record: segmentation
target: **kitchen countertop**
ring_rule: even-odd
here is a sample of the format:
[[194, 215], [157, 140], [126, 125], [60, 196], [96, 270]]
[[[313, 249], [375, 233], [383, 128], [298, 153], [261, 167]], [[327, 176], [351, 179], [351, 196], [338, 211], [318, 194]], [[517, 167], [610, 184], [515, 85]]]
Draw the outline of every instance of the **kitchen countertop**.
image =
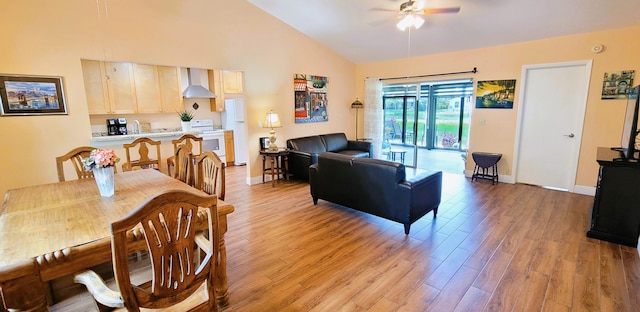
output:
[[145, 137], [155, 139], [173, 139], [178, 138], [183, 135], [187, 133], [197, 135], [203, 133], [200, 131], [191, 131], [187, 132], [179, 131], [168, 131], [164, 132], [157, 132], [134, 134], [121, 135], [103, 136], [92, 136], [91, 143], [92, 146], [102, 146], [122, 144], [126, 143], [130, 143], [134, 140], [141, 137]]
[[147, 137], [152, 138], [178, 136], [180, 136], [187, 133], [196, 135], [202, 133], [201, 131], [191, 131], [187, 132], [179, 131], [169, 131], [165, 132], [157, 132], [134, 134], [119, 135], [105, 136], [92, 136], [92, 142], [117, 141], [122, 140], [126, 140], [130, 139], [134, 140], [141, 137]]
[[[110, 146], [130, 143], [136, 139], [142, 137], [164, 140], [172, 139], [176, 139], [185, 134], [193, 134], [197, 136], [203, 133], [202, 131], [196, 130], [187, 132], [179, 131], [159, 131], [136, 134], [116, 135], [109, 136], [101, 132], [92, 134], [91, 142], [91, 146]], [[214, 129], [215, 134], [230, 130], [220, 129]]]

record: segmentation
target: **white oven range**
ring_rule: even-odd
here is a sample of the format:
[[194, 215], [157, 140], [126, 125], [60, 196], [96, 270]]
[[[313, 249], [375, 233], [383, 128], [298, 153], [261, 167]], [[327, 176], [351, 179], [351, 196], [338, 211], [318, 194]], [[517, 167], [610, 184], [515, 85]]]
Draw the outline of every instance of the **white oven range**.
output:
[[196, 135], [196, 136], [203, 138], [203, 151], [211, 150], [215, 152], [221, 159], [226, 164], [226, 153], [224, 137], [224, 130], [218, 129], [214, 129], [213, 119], [195, 119], [191, 121], [191, 127], [193, 131], [199, 131], [202, 133]]

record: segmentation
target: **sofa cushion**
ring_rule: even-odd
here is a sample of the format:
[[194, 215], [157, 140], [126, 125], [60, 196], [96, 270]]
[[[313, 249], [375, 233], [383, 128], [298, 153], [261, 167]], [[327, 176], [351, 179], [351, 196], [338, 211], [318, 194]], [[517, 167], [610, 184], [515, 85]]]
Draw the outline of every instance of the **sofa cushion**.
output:
[[335, 133], [331, 134], [325, 134], [320, 136], [324, 142], [326, 147], [326, 151], [332, 152], [336, 152], [346, 150], [348, 145], [348, 141], [344, 133]]
[[301, 138], [289, 139], [288, 142], [289, 148], [300, 151], [312, 154], [317, 153], [326, 152], [326, 149], [320, 136], [316, 136], [300, 137]]

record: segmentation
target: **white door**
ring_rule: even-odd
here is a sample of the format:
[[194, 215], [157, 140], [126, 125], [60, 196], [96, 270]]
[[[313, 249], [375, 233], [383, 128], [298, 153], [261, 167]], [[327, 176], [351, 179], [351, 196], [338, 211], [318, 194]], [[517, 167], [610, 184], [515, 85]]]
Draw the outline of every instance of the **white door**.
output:
[[591, 61], [573, 62], [523, 66], [522, 82], [514, 158], [514, 173], [516, 182], [543, 186], [572, 191], [574, 190], [582, 131], [591, 69]]

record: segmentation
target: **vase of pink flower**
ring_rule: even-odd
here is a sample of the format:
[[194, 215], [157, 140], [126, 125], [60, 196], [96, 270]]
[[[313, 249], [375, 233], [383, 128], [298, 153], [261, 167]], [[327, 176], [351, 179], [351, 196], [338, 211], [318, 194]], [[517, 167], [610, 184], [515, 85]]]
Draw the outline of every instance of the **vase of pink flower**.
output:
[[111, 197], [114, 193], [115, 188], [114, 181], [114, 165], [120, 160], [116, 155], [114, 151], [110, 149], [96, 149], [91, 152], [89, 157], [82, 159], [86, 170], [92, 171], [101, 196], [106, 197]]

